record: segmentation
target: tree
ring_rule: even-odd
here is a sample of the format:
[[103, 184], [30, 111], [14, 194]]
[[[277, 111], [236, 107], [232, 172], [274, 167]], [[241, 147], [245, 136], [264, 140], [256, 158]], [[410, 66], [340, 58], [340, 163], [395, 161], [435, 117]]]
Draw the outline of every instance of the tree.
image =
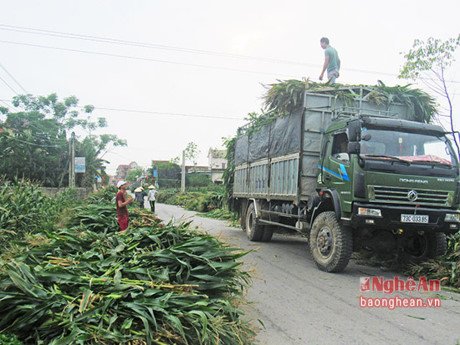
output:
[[444, 41], [430, 37], [426, 42], [418, 39], [414, 40], [413, 46], [405, 56], [406, 61], [401, 69], [399, 77], [405, 79], [419, 80], [425, 84], [430, 90], [444, 98], [447, 103], [448, 116], [450, 124], [450, 129], [452, 133], [457, 150], [460, 154], [460, 149], [457, 137], [455, 136], [455, 132], [453, 120], [453, 108], [451, 95], [447, 83], [446, 72], [455, 60], [454, 54], [456, 50], [460, 45], [460, 35], [456, 38], [451, 38]]
[[[13, 109], [1, 108], [0, 112], [7, 117], [0, 125], [0, 175], [4, 175], [9, 179], [24, 177], [41, 183], [46, 186], [55, 187], [60, 187], [67, 184], [68, 178], [69, 154], [69, 145], [68, 138], [72, 130], [81, 130], [89, 132], [106, 126], [105, 118], [98, 118], [94, 119], [92, 113], [95, 107], [88, 105], [81, 109], [78, 104], [78, 100], [75, 96], [68, 97], [60, 101], [55, 93], [48, 96], [19, 95], [13, 98]], [[78, 178], [81, 186], [92, 186], [96, 174], [103, 175], [105, 161], [101, 158], [109, 145], [126, 145], [126, 142], [109, 133], [97, 136], [89, 134], [90, 135], [76, 140], [76, 154], [86, 157], [87, 172]]]
[[134, 182], [138, 180], [137, 179], [143, 175], [144, 171], [144, 169], [140, 167], [138, 167], [129, 170], [126, 177], [126, 180], [130, 182]]
[[152, 167], [148, 169], [148, 175], [151, 176], [153, 175], [153, 169], [156, 168], [158, 172], [158, 178], [157, 182], [161, 188], [176, 188], [180, 186], [181, 168], [177, 163], [171, 161], [169, 162], [156, 162]]
[[98, 136], [94, 135], [89, 135], [76, 143], [76, 155], [79, 156], [85, 157], [86, 165], [86, 172], [80, 176], [77, 176], [77, 185], [84, 187], [91, 187], [95, 185], [95, 180], [96, 176], [104, 177], [108, 174], [105, 173], [105, 165], [109, 162], [103, 159], [104, 156], [108, 151], [110, 147], [126, 146], [126, 141], [118, 138], [116, 135], [108, 134], [103, 134]]
[[184, 151], [185, 151], [185, 159], [188, 160], [192, 161], [195, 165], [196, 163], [196, 159], [198, 155], [200, 152], [198, 149], [198, 145], [193, 142], [189, 142], [186, 147]]

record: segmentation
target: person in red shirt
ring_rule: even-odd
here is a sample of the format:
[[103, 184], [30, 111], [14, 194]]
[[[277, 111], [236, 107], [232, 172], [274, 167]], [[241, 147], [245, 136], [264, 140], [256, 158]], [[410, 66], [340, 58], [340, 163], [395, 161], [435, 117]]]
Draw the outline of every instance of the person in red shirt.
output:
[[116, 184], [119, 190], [116, 196], [116, 201], [117, 219], [121, 232], [125, 231], [128, 227], [129, 223], [129, 215], [128, 211], [127, 206], [132, 203], [134, 199], [128, 196], [126, 191], [127, 185], [127, 181], [120, 181]]

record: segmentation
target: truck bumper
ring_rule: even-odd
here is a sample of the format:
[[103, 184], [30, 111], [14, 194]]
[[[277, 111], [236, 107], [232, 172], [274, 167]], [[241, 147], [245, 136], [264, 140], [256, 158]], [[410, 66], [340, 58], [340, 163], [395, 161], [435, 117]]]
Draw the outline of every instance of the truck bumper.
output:
[[[400, 206], [381, 204], [376, 204], [355, 202], [353, 205], [353, 211], [350, 224], [354, 227], [381, 228], [391, 230], [395, 230], [402, 229], [406, 231], [428, 231], [433, 232], [456, 233], [460, 228], [460, 222], [454, 221], [445, 222], [445, 216], [447, 213], [452, 214], [460, 214], [459, 210], [445, 209], [437, 209], [420, 207]], [[371, 215], [359, 214], [359, 209], [363, 209], [380, 210], [381, 216]], [[404, 217], [407, 218], [416, 218], [410, 220], [412, 222], [404, 221], [402, 215], [407, 215], [428, 216], [428, 222], [421, 222], [421, 218], [426, 220], [426, 217]], [[378, 211], [373, 211], [370, 213], [378, 213]]]

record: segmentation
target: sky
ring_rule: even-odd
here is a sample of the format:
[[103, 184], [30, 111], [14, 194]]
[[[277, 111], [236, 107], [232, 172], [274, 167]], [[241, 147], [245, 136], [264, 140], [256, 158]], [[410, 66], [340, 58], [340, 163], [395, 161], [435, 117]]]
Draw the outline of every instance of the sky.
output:
[[[206, 166], [208, 149], [222, 147], [222, 139], [234, 135], [249, 112], [261, 111], [264, 86], [282, 79], [309, 79], [318, 81], [325, 55], [319, 44], [320, 37], [326, 36], [338, 51], [342, 64], [339, 82], [354, 84], [376, 84], [378, 79], [389, 85], [410, 83], [396, 78], [404, 61], [403, 53], [409, 51], [415, 38], [426, 40], [429, 36], [444, 39], [457, 36], [460, 32], [458, 17], [460, 1], [390, 0], [377, 2], [360, 0], [298, 1], [247, 0], [226, 2], [213, 0], [177, 1], [139, 0], [134, 1], [104, 0], [18, 0], [12, 1], [0, 0], [0, 65], [0, 99], [4, 102], [25, 91], [36, 96], [57, 93], [60, 98], [75, 95], [82, 106], [88, 104], [95, 106], [94, 117], [106, 117], [109, 126], [100, 132], [111, 133], [127, 140], [128, 146], [111, 148], [104, 156], [109, 162], [107, 171], [113, 174], [119, 164], [127, 164], [133, 161], [146, 168], [154, 160], [169, 160], [179, 156], [190, 141], [196, 143], [200, 151], [197, 162]], [[454, 109], [460, 109], [460, 60], [448, 70], [449, 89], [454, 98]], [[454, 117], [456, 129], [460, 126], [460, 118], [456, 113]]]

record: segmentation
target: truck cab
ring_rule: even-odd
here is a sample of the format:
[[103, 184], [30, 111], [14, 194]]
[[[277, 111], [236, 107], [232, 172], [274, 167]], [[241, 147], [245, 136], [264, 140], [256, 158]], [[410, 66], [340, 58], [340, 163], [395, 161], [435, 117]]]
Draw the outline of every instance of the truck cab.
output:
[[[438, 126], [403, 120], [365, 116], [361, 116], [357, 118], [335, 122], [327, 130], [323, 138], [322, 150], [320, 158], [320, 172], [318, 178], [318, 192], [322, 197], [322, 202], [330, 204], [341, 227], [347, 228], [353, 243], [353, 250], [364, 249], [389, 252], [396, 249], [404, 260], [417, 261], [441, 255], [446, 251], [446, 234], [453, 233], [459, 230], [460, 223], [459, 206], [459, 165], [456, 153], [442, 128]], [[323, 232], [317, 239], [321, 243], [333, 242]], [[323, 248], [323, 258], [330, 254]], [[336, 199], [333, 203], [327, 199]]]

